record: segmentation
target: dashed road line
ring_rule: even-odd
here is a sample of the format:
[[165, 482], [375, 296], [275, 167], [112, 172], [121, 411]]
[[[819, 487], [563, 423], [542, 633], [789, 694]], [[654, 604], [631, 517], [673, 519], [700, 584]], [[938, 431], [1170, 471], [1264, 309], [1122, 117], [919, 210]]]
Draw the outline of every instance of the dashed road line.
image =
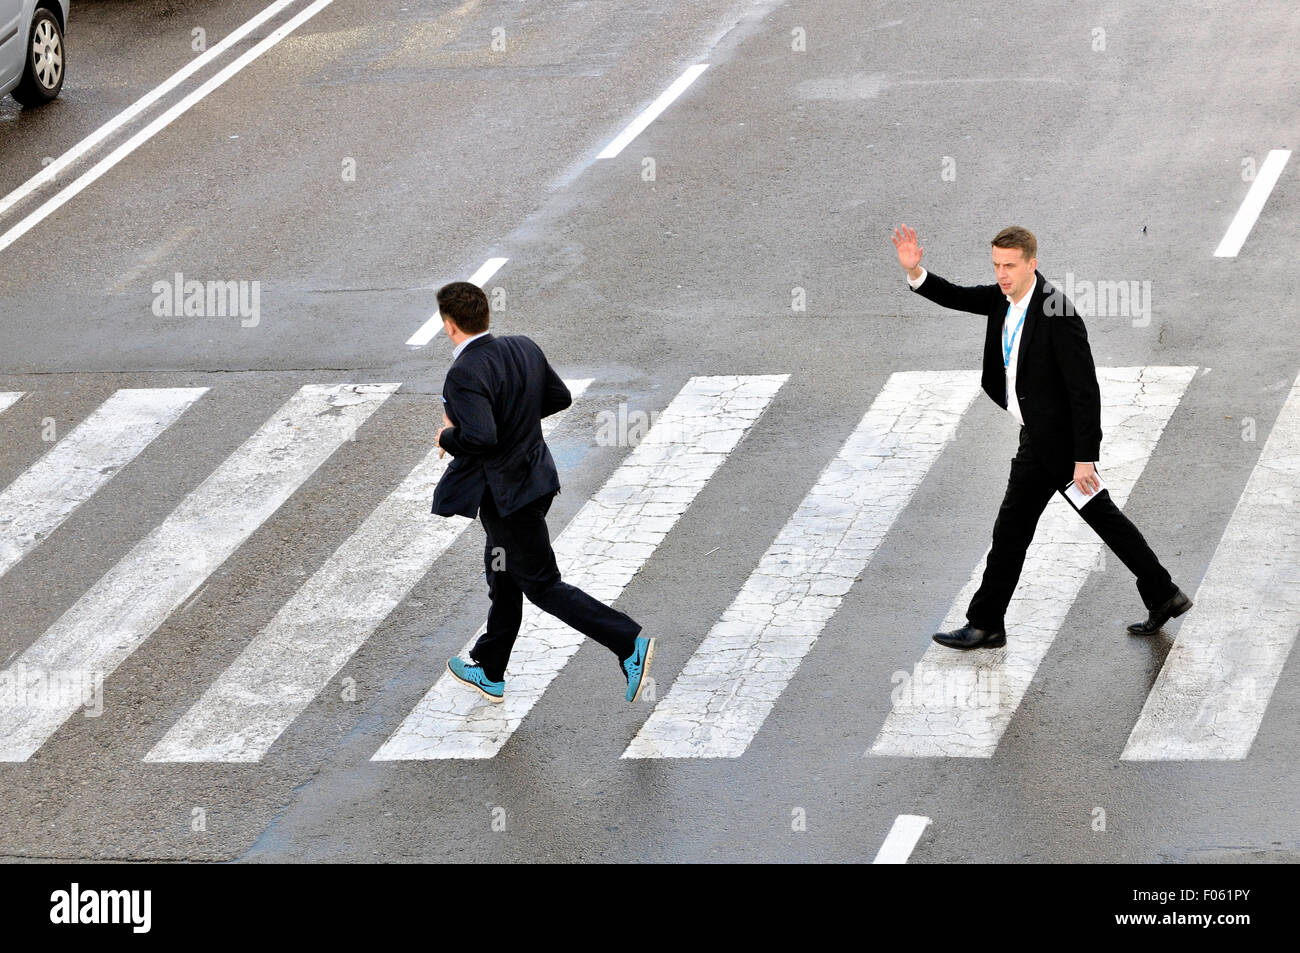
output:
[[598, 159], [614, 158], [644, 130], [708, 68], [708, 63], [692, 65], [599, 153]]
[[929, 817], [914, 815], [898, 815], [872, 863], [877, 864], [905, 864], [926, 828], [932, 822]]
[[1223, 238], [1214, 253], [1214, 257], [1235, 257], [1249, 235], [1291, 154], [1291, 150], [1274, 149], [1268, 153], [1242, 203]]
[[[422, 347], [428, 344], [443, 328], [440, 312], [436, 309], [429, 319], [405, 342], [409, 347]], [[509, 259], [505, 257], [494, 257], [489, 259], [467, 280], [481, 288]]]

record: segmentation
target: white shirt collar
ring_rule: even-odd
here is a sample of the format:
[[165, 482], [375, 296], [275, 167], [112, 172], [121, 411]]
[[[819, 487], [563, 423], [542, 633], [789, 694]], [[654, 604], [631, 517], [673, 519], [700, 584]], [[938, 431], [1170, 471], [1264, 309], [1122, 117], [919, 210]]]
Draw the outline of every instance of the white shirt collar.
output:
[[1011, 305], [1014, 310], [1021, 310], [1025, 305], [1036, 288], [1037, 278], [1035, 274], [1033, 282], [1028, 290], [1019, 302], [1012, 302], [1010, 296], [1004, 296]]
[[489, 331], [484, 331], [463, 340], [453, 351], [453, 362], [469, 343], [489, 333]]

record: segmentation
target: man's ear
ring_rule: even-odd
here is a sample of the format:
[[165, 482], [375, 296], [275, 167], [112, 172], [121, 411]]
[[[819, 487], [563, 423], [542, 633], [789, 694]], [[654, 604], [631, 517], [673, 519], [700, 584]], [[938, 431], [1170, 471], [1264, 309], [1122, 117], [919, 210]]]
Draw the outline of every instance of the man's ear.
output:
[[1028, 265], [1032, 273], [1038, 269], [1038, 263], [1036, 257], [1029, 260]]

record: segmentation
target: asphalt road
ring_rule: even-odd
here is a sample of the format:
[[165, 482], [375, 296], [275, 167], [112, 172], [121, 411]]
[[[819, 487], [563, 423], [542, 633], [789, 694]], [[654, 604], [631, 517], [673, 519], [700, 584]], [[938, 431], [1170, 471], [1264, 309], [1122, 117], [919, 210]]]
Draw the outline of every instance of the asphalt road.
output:
[[[1112, 556], [1084, 580], [993, 754], [983, 757], [868, 756], [890, 713], [896, 673], [912, 671], [983, 556], [1015, 446], [1014, 421], [978, 394], [738, 757], [622, 758], [657, 701], [628, 706], [607, 653], [585, 644], [493, 757], [372, 761], [487, 615], [479, 526], [456, 538], [257, 762], [163, 763], [143, 759], [430, 449], [450, 342], [406, 343], [434, 311], [433, 290], [495, 258], [493, 331], [533, 336], [565, 378], [593, 381], [549, 437], [565, 483], [548, 520], [557, 538], [631, 452], [599, 438], [604, 413], [663, 411], [696, 376], [789, 375], [623, 589], [616, 603], [660, 640], [653, 674], [662, 700], [893, 374], [978, 369], [983, 322], [941, 310], [908, 291], [887, 234], [900, 221], [919, 229], [927, 268], [964, 284], [992, 281], [988, 239], [1012, 222], [1037, 233], [1041, 271], [1052, 280], [1139, 282], [1150, 313], [1085, 318], [1098, 368], [1193, 368], [1124, 507], [1187, 593], [1202, 585], [1296, 379], [1300, 190], [1292, 158], [1235, 258], [1213, 253], [1250, 188], [1242, 164], [1297, 145], [1300, 27], [1287, 2], [1063, 5], [684, 0], [525, 3], [331, 2], [0, 250], [0, 391], [26, 394], [0, 415], [0, 486], [9, 486], [119, 388], [207, 388], [207, 392], [0, 577], [0, 657], [11, 666], [305, 385], [401, 383], [339, 448], [301, 481], [104, 680], [102, 715], [69, 717], [30, 756], [0, 764], [0, 857], [139, 860], [871, 861], [900, 814], [929, 818], [909, 862], [1300, 860], [1293, 726], [1300, 716], [1297, 660], [1287, 654], [1246, 757], [1135, 761], [1120, 757], [1175, 641], [1199, 609], [1147, 641], [1123, 630], [1144, 613], [1130, 576]], [[0, 104], [0, 198], [191, 61], [196, 27], [209, 47], [264, 8], [258, 3], [75, 2], [68, 36], [69, 76], [60, 100], [36, 112]], [[0, 219], [3, 234], [308, 4], [296, 0]], [[185, 280], [257, 283], [254, 315], [159, 315], [157, 284]], [[689, 66], [709, 67], [615, 158], [598, 153]]]

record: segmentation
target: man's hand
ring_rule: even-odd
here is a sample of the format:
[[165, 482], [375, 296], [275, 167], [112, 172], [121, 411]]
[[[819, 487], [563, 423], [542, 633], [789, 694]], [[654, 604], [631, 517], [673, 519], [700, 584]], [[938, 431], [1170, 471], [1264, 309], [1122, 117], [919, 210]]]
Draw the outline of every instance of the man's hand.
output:
[[1096, 476], [1094, 464], [1090, 463], [1076, 462], [1073, 480], [1076, 487], [1086, 496], [1091, 496], [1100, 486], [1100, 482]]
[[442, 425], [438, 432], [435, 442], [439, 444], [439, 456], [440, 460], [444, 456], [446, 451], [441, 446], [441, 436], [444, 431], [455, 426], [444, 411], [442, 415]]
[[919, 265], [924, 250], [919, 246], [916, 234], [914, 230], [903, 224], [900, 229], [895, 229], [892, 236], [892, 240], [897, 252], [900, 265], [907, 271], [909, 277], [914, 280], [920, 277], [921, 271]]

